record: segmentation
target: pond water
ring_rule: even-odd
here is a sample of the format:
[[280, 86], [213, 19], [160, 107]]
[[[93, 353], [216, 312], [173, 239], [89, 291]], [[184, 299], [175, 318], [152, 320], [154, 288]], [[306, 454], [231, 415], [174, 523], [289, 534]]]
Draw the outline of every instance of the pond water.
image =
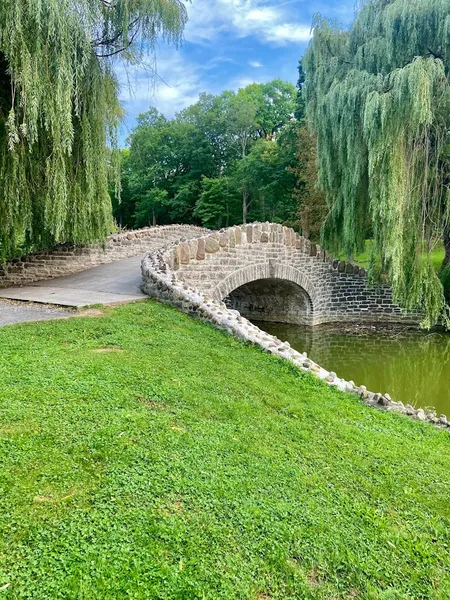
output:
[[371, 392], [389, 393], [394, 400], [418, 407], [435, 407], [439, 415], [443, 413], [450, 417], [450, 334], [441, 332], [428, 333], [406, 330], [350, 326], [312, 328], [290, 325], [257, 322], [257, 326], [284, 341], [288, 341], [292, 347], [301, 352], [307, 352], [309, 357], [327, 370], [336, 372], [338, 376], [347, 380], [352, 380], [358, 385], [365, 385]]

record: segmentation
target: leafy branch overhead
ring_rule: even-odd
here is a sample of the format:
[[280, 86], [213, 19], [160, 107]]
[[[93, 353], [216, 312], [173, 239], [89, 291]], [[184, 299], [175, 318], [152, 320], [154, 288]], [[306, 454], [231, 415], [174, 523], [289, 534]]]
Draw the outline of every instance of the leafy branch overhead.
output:
[[113, 70], [113, 58], [119, 57], [128, 64], [139, 64], [160, 38], [178, 45], [187, 18], [185, 5], [179, 0], [59, 0], [55, 2], [24, 2], [20, 0], [8, 0], [0, 4], [0, 187], [0, 257], [12, 256], [17, 247], [38, 247], [64, 241], [88, 242], [104, 238], [112, 227], [108, 181], [111, 162], [110, 151], [116, 144], [116, 131], [122, 113], [118, 99], [119, 83]]
[[425, 325], [429, 326], [445, 313], [446, 305], [442, 287], [431, 261], [432, 250], [444, 240], [448, 245], [446, 254], [450, 260], [450, 159], [449, 146], [450, 116], [450, 47], [448, 41], [450, 22], [450, 3], [433, 0], [390, 0], [370, 0], [364, 4], [350, 29], [344, 30], [336, 24], [318, 16], [314, 24], [314, 37], [303, 61], [306, 77], [305, 88], [309, 121], [318, 139], [318, 159], [320, 183], [327, 196], [329, 212], [323, 231], [325, 245], [330, 249], [343, 250], [349, 257], [362, 249], [369, 225], [375, 238], [373, 264], [379, 263], [392, 284], [396, 300], [407, 309], [422, 308], [426, 311]]

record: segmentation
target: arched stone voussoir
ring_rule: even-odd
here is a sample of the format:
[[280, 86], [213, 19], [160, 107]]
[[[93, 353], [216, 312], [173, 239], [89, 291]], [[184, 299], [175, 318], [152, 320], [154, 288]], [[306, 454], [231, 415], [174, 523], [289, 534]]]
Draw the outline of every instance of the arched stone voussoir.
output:
[[269, 261], [263, 264], [251, 264], [234, 272], [227, 277], [216, 286], [212, 293], [213, 299], [222, 300], [231, 294], [232, 292], [240, 287], [255, 281], [265, 279], [276, 279], [288, 281], [296, 284], [304, 290], [309, 298], [312, 311], [317, 308], [319, 300], [319, 295], [314, 285], [306, 275], [297, 269], [287, 264], [274, 264]]

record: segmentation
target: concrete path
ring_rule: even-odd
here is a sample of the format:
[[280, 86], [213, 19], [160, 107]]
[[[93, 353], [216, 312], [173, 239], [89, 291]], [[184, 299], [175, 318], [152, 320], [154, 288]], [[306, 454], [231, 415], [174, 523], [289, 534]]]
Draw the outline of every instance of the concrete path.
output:
[[0, 300], [0, 327], [12, 324], [24, 322], [30, 322], [57, 319], [72, 317], [74, 313], [59, 308], [42, 306], [34, 304], [27, 304], [5, 300]]
[[[116, 304], [143, 299], [147, 297], [140, 291], [140, 285], [142, 281], [141, 270], [141, 261], [143, 257], [142, 255], [99, 266], [76, 274], [35, 283], [29, 286], [0, 289], [0, 298], [15, 300], [80, 308], [88, 305], [103, 304]], [[3, 305], [0, 305], [0, 320], [3, 310]]]

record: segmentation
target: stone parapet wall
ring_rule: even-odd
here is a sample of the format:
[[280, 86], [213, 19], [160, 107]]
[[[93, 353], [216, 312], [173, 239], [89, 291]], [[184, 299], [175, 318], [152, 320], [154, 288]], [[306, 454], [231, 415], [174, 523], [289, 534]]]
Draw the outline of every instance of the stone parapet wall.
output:
[[[312, 308], [305, 321], [305, 315], [299, 315], [299, 322], [314, 325], [333, 322], [407, 322], [415, 324], [420, 320], [420, 314], [404, 314], [400, 307], [393, 302], [391, 289], [388, 285], [374, 286], [369, 285], [366, 271], [355, 265], [333, 259], [331, 255], [298, 234], [292, 229], [277, 224], [265, 223], [255, 223], [248, 225], [238, 226], [212, 233], [176, 245], [164, 252], [163, 259], [179, 280], [218, 300], [224, 300], [235, 290], [257, 280], [283, 280], [297, 285], [308, 295]], [[240, 309], [239, 304], [234, 304], [234, 308]], [[256, 314], [253, 318], [262, 318]]]
[[112, 234], [104, 244], [88, 246], [61, 245], [49, 250], [44, 250], [0, 265], [0, 288], [4, 288], [18, 285], [26, 285], [37, 281], [50, 279], [79, 272], [99, 265], [147, 253], [182, 239], [187, 239], [205, 234], [208, 230], [198, 227], [187, 225], [170, 225], [168, 226], [152, 227], [134, 231]]

